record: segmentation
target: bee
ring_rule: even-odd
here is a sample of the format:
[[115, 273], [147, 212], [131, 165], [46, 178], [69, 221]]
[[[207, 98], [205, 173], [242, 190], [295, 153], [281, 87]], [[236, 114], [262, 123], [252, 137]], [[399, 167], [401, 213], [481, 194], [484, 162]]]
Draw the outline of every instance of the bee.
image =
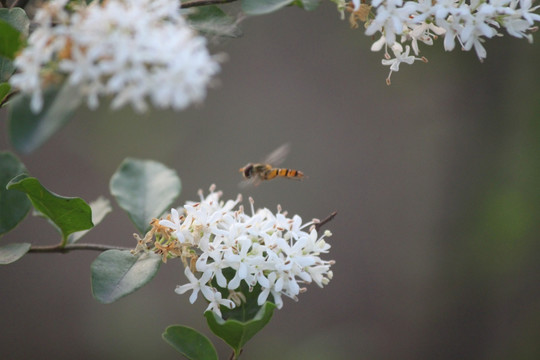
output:
[[304, 173], [298, 170], [285, 168], [279, 168], [273, 167], [282, 163], [290, 150], [289, 144], [284, 144], [268, 155], [262, 163], [249, 163], [239, 169], [245, 179], [240, 185], [242, 186], [253, 185], [257, 186], [262, 180], [270, 180], [279, 177], [297, 180], [301, 180], [305, 177]]

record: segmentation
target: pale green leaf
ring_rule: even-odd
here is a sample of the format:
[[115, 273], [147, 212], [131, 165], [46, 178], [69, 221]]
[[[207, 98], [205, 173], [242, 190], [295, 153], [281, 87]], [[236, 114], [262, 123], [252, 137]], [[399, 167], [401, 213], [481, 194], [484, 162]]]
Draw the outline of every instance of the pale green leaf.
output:
[[241, 3], [242, 10], [249, 15], [260, 15], [270, 13], [278, 10], [292, 3], [295, 0], [242, 0]]
[[30, 96], [24, 95], [20, 95], [10, 102], [9, 121], [9, 135], [12, 143], [17, 150], [24, 153], [28, 153], [38, 148], [44, 143], [70, 120], [75, 111], [83, 101], [78, 88], [65, 84], [48, 88], [43, 94], [44, 100], [44, 106], [40, 113], [37, 114], [33, 113], [30, 107], [31, 100]]
[[127, 158], [122, 163], [111, 179], [110, 184], [110, 189], [111, 193], [116, 199], [120, 207], [125, 210], [139, 231], [144, 234], [149, 229], [151, 220], [160, 216], [164, 211], [168, 209], [180, 193], [181, 187], [181, 182], [176, 172], [160, 163], [149, 160], [142, 160]]
[[12, 263], [18, 260], [26, 254], [29, 250], [31, 246], [29, 243], [14, 243], [0, 246], [0, 265], [4, 265]]
[[136, 255], [131, 254], [130, 251], [118, 250], [109, 250], [100, 254], [94, 261], [91, 266], [91, 272], [92, 292], [94, 297], [99, 301], [103, 303], [111, 303], [135, 291], [150, 281], [156, 275], [161, 263], [161, 256], [154, 253], [144, 253]]

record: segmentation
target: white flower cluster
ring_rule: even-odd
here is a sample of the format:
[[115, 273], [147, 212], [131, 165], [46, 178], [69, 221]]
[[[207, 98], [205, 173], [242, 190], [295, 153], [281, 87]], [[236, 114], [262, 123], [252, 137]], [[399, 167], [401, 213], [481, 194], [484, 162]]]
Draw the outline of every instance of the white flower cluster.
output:
[[[398, 71], [400, 63], [404, 62], [410, 64], [417, 60], [428, 61], [424, 58], [419, 58], [408, 54], [412, 48], [415, 55], [419, 54], [419, 42], [429, 45], [440, 35], [444, 35], [444, 48], [448, 51], [454, 50], [456, 38], [462, 49], [467, 51], [474, 48], [478, 57], [481, 61], [487, 56], [483, 43], [487, 39], [497, 36], [502, 36], [498, 29], [505, 28], [509, 35], [519, 38], [525, 38], [531, 43], [533, 39], [531, 32], [537, 30], [536, 22], [540, 21], [540, 15], [535, 13], [540, 6], [533, 6], [533, 0], [420, 0], [414, 1], [392, 0], [373, 0], [370, 7], [357, 0], [352, 0], [353, 13], [365, 12], [365, 7], [376, 9], [376, 16], [366, 21], [366, 35], [381, 34], [380, 38], [371, 46], [371, 51], [378, 51], [385, 47], [385, 58], [382, 63], [390, 66], [390, 74], [386, 80], [389, 84], [392, 71]], [[394, 54], [394, 59], [387, 53], [390, 46]]]
[[[332, 277], [331, 265], [335, 262], [322, 260], [318, 255], [329, 252], [330, 246], [323, 238], [331, 235], [328, 230], [320, 237], [314, 225], [316, 221], [303, 224], [298, 214], [289, 219], [280, 209], [275, 215], [268, 209], [254, 210], [251, 198], [251, 215], [244, 213], [242, 205], [234, 211], [242, 196], [224, 203], [219, 200], [222, 194], [211, 187], [211, 192], [205, 199], [200, 192], [201, 201], [197, 203], [187, 203], [184, 207], [184, 214], [180, 215], [177, 210], [172, 209], [170, 218], [158, 222], [162, 226], [172, 230], [172, 234], [181, 245], [196, 249], [199, 254], [195, 264], [195, 275], [188, 265], [185, 269], [185, 274], [190, 283], [176, 287], [175, 292], [182, 294], [191, 289], [190, 303], [194, 303], [200, 291], [209, 304], [207, 310], [212, 310], [221, 316], [220, 306], [232, 308], [239, 304], [238, 300], [247, 294], [238, 294], [242, 280], [252, 289], [258, 284], [262, 288], [257, 300], [258, 305], [262, 305], [271, 293], [276, 307], [281, 308], [283, 304], [282, 295], [297, 299], [297, 295], [303, 291], [300, 284], [313, 282], [321, 287], [327, 284]], [[210, 283], [214, 279], [220, 289], [228, 289], [233, 300], [223, 298], [221, 293]], [[232, 269], [235, 275], [228, 280], [223, 273], [227, 268]]]
[[28, 39], [28, 45], [14, 61], [19, 71], [10, 79], [11, 85], [32, 96], [31, 107], [34, 112], [39, 112], [43, 106], [43, 88], [65, 76], [70, 84], [80, 89], [81, 96], [85, 97], [90, 108], [96, 108], [99, 96], [113, 96], [112, 107], [117, 108], [130, 103], [135, 110], [141, 112], [147, 110], [147, 98], [156, 107], [180, 110], [192, 103], [202, 101], [206, 94], [206, 88], [213, 77], [220, 69], [218, 62], [208, 52], [205, 39], [197, 34], [189, 27], [179, 11], [179, 2], [175, 0], [121, 0], [93, 1], [88, 7], [84, 1], [68, 4], [73, 12], [66, 11], [67, 0], [51, 0], [38, 10], [34, 20], [38, 26]]

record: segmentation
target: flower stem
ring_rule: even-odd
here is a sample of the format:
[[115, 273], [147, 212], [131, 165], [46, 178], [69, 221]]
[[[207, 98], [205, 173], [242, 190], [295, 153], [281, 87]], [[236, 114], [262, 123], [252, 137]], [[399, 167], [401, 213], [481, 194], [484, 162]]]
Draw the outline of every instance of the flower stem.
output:
[[32, 246], [28, 252], [43, 253], [49, 253], [53, 252], [64, 253], [71, 251], [78, 250], [85, 250], [102, 251], [114, 249], [119, 250], [132, 250], [129, 248], [100, 244], [89, 244], [82, 243], [78, 244], [70, 244], [62, 247], [61, 245], [41, 246]]
[[229, 3], [237, 1], [238, 0], [194, 0], [181, 4], [181, 8], [183, 9], [187, 8], [203, 6], [209, 5], [222, 4]]
[[335, 211], [331, 213], [331, 214], [321, 221], [319, 223], [315, 224], [315, 228], [317, 232], [321, 229], [320, 228], [330, 221], [337, 215], [337, 211]]

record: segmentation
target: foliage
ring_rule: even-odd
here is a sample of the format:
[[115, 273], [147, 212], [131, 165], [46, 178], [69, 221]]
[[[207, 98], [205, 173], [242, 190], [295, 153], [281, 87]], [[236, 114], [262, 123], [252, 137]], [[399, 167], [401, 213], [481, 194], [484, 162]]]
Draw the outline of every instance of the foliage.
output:
[[120, 166], [111, 179], [110, 184], [110, 189], [111, 193], [116, 199], [120, 207], [126, 211], [140, 233], [145, 233], [148, 229], [152, 219], [160, 216], [172, 203], [179, 196], [181, 189], [181, 183], [174, 170], [168, 168], [161, 164], [154, 161], [133, 159], [127, 158]]
[[146, 284], [156, 275], [161, 263], [161, 257], [153, 253], [145, 253], [135, 256], [128, 251], [114, 250], [108, 250], [99, 255], [91, 265], [92, 279], [92, 292], [95, 298], [99, 301], [106, 304], [111, 303], [135, 291]]
[[57, 195], [44, 188], [36, 178], [30, 177], [25, 174], [22, 174], [12, 179], [7, 185], [7, 189], [21, 191], [27, 195], [35, 209], [58, 229], [62, 236], [62, 247], [67, 243], [68, 235], [78, 231], [90, 229], [93, 225], [91, 218], [91, 210], [89, 205], [80, 198], [65, 197]]
[[173, 326], [169, 326], [162, 335], [163, 339], [179, 352], [187, 358], [191, 360], [217, 360], [218, 356], [214, 347], [208, 338], [192, 328], [180, 325], [175, 325]]

